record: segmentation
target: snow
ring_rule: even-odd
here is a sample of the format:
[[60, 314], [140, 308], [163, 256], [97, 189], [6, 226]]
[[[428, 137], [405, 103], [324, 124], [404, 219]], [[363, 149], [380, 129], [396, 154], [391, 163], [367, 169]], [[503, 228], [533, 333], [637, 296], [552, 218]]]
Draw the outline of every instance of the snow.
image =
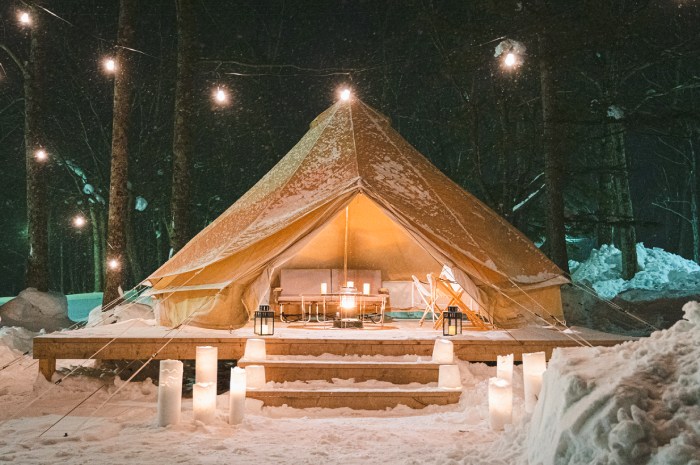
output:
[[700, 293], [700, 266], [695, 262], [665, 251], [659, 248], [647, 248], [641, 242], [637, 246], [638, 264], [640, 269], [632, 279], [627, 281], [621, 278], [621, 252], [615, 247], [611, 245], [604, 245], [599, 249], [594, 249], [588, 259], [584, 263], [570, 262], [573, 282], [590, 284], [601, 298], [611, 299], [625, 290], [640, 289], [659, 291], [659, 298], [662, 293], [680, 290], [687, 291], [689, 296], [694, 292]]
[[700, 465], [700, 317], [700, 303], [690, 302], [684, 306], [685, 318], [669, 329], [653, 333], [651, 337], [612, 348], [556, 349], [544, 378], [542, 395], [533, 415], [527, 442], [528, 464], [630, 464], [643, 463], [663, 465]]
[[50, 292], [40, 292], [32, 288], [28, 288], [19, 293], [17, 297], [0, 306], [0, 325], [5, 326], [17, 326], [26, 328], [32, 331], [38, 331], [42, 329], [53, 331], [63, 328], [70, 327], [73, 323], [68, 317], [68, 306], [66, 297], [60, 293]]
[[87, 328], [98, 326], [109, 325], [120, 322], [132, 321], [137, 319], [142, 320], [148, 324], [155, 323], [154, 309], [150, 306], [142, 303], [129, 302], [117, 306], [104, 312], [103, 313], [101, 304], [91, 310], [87, 320]]
[[141, 212], [145, 211], [148, 206], [148, 202], [145, 198], [141, 196], [137, 196], [135, 200], [135, 210]]

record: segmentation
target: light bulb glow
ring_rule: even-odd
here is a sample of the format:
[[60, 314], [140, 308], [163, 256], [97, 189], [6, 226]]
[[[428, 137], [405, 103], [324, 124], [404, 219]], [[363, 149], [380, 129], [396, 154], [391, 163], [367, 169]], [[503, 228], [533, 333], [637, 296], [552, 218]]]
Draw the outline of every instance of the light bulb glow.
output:
[[46, 151], [44, 149], [40, 149], [35, 152], [35, 159], [38, 161], [42, 162], [47, 160], [48, 159], [48, 155]]
[[340, 99], [343, 101], [349, 101], [351, 96], [351, 90], [347, 88], [344, 89], [340, 91]]
[[106, 58], [105, 60], [104, 58], [103, 64], [104, 70], [108, 73], [114, 73], [116, 70], [116, 62], [114, 59], [110, 58]]
[[25, 25], [26, 26], [31, 25], [31, 17], [28, 12], [24, 11], [22, 11], [18, 13], [18, 19], [21, 25]]
[[73, 219], [73, 225], [77, 228], [81, 228], [85, 226], [87, 222], [84, 216], [80, 215], [76, 215]]
[[504, 61], [505, 66], [510, 67], [514, 67], [517, 63], [517, 58], [515, 54], [511, 52], [506, 54]]
[[227, 93], [224, 88], [220, 87], [217, 87], [214, 92], [214, 99], [216, 103], [222, 105], [227, 103], [228, 101], [228, 97]]
[[115, 258], [113, 258], [108, 261], [108, 267], [112, 270], [118, 270], [120, 267], [120, 261]]

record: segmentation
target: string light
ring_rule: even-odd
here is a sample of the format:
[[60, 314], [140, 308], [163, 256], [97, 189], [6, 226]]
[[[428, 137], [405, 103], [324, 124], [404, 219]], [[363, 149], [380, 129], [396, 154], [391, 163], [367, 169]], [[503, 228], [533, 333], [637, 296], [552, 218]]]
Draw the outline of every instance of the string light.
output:
[[213, 96], [215, 102], [220, 105], [224, 105], [229, 102], [228, 101], [229, 98], [227, 93], [225, 89], [219, 86], [215, 89]]
[[28, 26], [31, 25], [31, 17], [28, 12], [24, 11], [20, 11], [18, 14], [18, 20], [20, 24], [24, 26]]
[[345, 88], [340, 91], [340, 99], [343, 101], [349, 101], [351, 97], [351, 90], [347, 88]]
[[109, 269], [114, 270], [118, 270], [120, 267], [120, 263], [118, 259], [114, 258], [108, 260], [108, 265]]
[[114, 73], [116, 70], [116, 61], [112, 58], [105, 58], [103, 61], [103, 67], [105, 71], [106, 72], [110, 74]]
[[510, 68], [514, 67], [517, 63], [517, 58], [515, 54], [511, 52], [512, 53], [507, 53], [504, 59], [504, 64], [505, 66]]
[[84, 227], [87, 223], [87, 221], [84, 216], [80, 215], [76, 215], [73, 219], [73, 224], [76, 228], [80, 229]]
[[38, 149], [35, 153], [35, 159], [40, 162], [46, 161], [48, 159], [48, 155], [46, 151], [43, 149]]

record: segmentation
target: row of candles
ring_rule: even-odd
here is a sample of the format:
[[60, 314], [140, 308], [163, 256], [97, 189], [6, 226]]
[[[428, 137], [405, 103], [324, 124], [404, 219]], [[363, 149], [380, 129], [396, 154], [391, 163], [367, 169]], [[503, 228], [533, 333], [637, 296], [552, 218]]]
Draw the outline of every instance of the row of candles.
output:
[[[207, 424], [212, 423], [216, 418], [217, 397], [218, 348], [210, 346], [198, 346], [196, 350], [195, 373], [195, 383], [193, 387], [193, 420]], [[160, 365], [157, 412], [159, 426], [179, 424], [181, 415], [183, 372], [183, 362], [175, 360], [161, 360]], [[244, 419], [246, 393], [247, 389], [261, 389], [266, 383], [265, 367], [261, 365], [248, 365], [245, 369], [238, 367], [231, 368], [229, 399], [229, 423], [233, 425], [241, 423]], [[261, 339], [249, 339], [246, 344], [245, 360], [260, 362], [266, 359], [265, 341]]]
[[[196, 347], [195, 383], [193, 387], [193, 419], [206, 424], [213, 422], [216, 415], [218, 356], [218, 348], [210, 346]], [[488, 392], [490, 427], [495, 430], [502, 430], [506, 424], [512, 424], [513, 396], [513, 354], [497, 357], [497, 376], [489, 379]], [[160, 364], [160, 375], [158, 393], [158, 425], [165, 426], [179, 423], [181, 412], [181, 399], [183, 375], [183, 365], [181, 361], [173, 360], [162, 360]], [[266, 383], [265, 367], [261, 365], [248, 365], [245, 369], [238, 367], [231, 368], [229, 403], [229, 424], [239, 424], [244, 420], [246, 392], [249, 389], [261, 389]], [[527, 413], [532, 413], [539, 397], [542, 385], [543, 375], [546, 369], [545, 352], [522, 353], [525, 409]], [[459, 367], [454, 362], [454, 345], [450, 340], [440, 338], [436, 340], [431, 360], [439, 365], [438, 387], [445, 389], [462, 389]], [[264, 362], [266, 358], [265, 339], [247, 339], [244, 358], [248, 362]]]

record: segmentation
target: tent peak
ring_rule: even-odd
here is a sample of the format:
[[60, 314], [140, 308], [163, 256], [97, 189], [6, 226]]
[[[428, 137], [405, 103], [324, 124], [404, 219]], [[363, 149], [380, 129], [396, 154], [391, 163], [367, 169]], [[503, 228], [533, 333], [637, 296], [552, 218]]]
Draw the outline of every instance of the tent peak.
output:
[[390, 118], [364, 102], [358, 98], [353, 96], [350, 100], [347, 101], [339, 100], [321, 113], [309, 124], [310, 130], [321, 124], [343, 107], [350, 108], [352, 110], [356, 110], [360, 108], [363, 108], [370, 112], [373, 116], [379, 119], [382, 123], [391, 126], [391, 118]]

